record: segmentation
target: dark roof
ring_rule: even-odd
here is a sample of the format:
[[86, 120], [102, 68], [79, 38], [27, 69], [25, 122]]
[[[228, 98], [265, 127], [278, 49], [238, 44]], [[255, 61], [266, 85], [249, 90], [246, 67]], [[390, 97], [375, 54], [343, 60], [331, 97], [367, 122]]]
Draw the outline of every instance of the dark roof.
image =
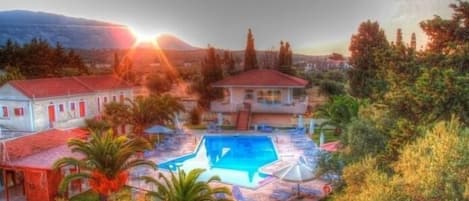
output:
[[16, 80], [8, 82], [12, 86], [28, 97], [31, 98], [41, 98], [62, 96], [71, 95], [91, 93], [98, 91], [105, 90], [110, 90], [132, 88], [132, 86], [119, 78], [115, 76], [109, 75], [103, 75], [101, 76], [81, 76], [73, 77], [53, 78], [49, 78], [25, 80]]
[[307, 85], [308, 81], [300, 78], [285, 74], [275, 70], [261, 69], [263, 70], [252, 70], [248, 71], [232, 76], [226, 78], [212, 84], [213, 87], [242, 86], [258, 86], [289, 87], [304, 87]]

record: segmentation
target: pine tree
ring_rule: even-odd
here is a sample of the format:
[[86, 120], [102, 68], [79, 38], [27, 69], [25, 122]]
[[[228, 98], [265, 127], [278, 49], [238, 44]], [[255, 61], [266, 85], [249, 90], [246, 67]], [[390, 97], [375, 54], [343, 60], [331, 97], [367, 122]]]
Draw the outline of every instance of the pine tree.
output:
[[258, 67], [257, 62], [256, 51], [254, 45], [254, 38], [251, 29], [248, 30], [246, 49], [245, 50], [244, 70], [245, 71], [255, 69], [259, 68]]

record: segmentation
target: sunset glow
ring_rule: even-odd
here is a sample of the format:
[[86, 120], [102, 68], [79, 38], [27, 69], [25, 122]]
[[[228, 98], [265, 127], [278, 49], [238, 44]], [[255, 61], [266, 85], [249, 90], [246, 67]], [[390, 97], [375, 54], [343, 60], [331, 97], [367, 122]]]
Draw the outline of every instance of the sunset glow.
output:
[[154, 43], [159, 36], [163, 34], [161, 33], [153, 32], [146, 30], [135, 28], [129, 28], [129, 29], [135, 37], [136, 41], [135, 43], [137, 44], [149, 42]]

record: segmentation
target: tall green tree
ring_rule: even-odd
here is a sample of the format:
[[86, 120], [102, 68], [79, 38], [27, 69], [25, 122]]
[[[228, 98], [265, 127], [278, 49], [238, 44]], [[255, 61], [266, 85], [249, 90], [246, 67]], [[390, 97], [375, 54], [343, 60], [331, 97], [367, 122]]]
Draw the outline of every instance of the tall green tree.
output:
[[416, 35], [415, 33], [412, 33], [411, 38], [410, 47], [414, 50], [418, 49], [417, 48]]
[[255, 69], [257, 69], [258, 68], [256, 52], [254, 42], [254, 38], [251, 29], [248, 29], [247, 40], [247, 42], [245, 52], [244, 67], [244, 71]]
[[7, 66], [5, 69], [5, 73], [1, 75], [0, 76], [0, 86], [1, 86], [11, 80], [22, 80], [26, 78], [21, 74], [21, 73], [19, 69], [20, 68]]
[[222, 79], [223, 79], [223, 71], [220, 58], [217, 54], [214, 47], [209, 46], [207, 50], [207, 54], [203, 62], [202, 61], [201, 74], [202, 76], [197, 85], [196, 88], [200, 96], [199, 100], [199, 104], [204, 107], [208, 107], [210, 101], [224, 97], [223, 96], [223, 91], [220, 89], [211, 87], [211, 84]]
[[292, 67], [293, 62], [292, 59], [292, 55], [293, 55], [289, 42], [287, 42], [284, 44], [282, 40], [280, 43], [279, 55], [278, 62], [279, 62], [277, 67], [279, 71], [287, 74], [294, 75], [295, 73], [293, 68]]
[[227, 201], [231, 200], [226, 198], [220, 199], [216, 198], [216, 194], [231, 195], [231, 192], [225, 187], [212, 187], [209, 185], [213, 182], [220, 182], [220, 178], [217, 176], [210, 177], [207, 182], [199, 180], [200, 176], [206, 170], [202, 169], [194, 169], [187, 173], [183, 170], [178, 170], [177, 174], [171, 172], [170, 177], [166, 177], [161, 173], [159, 173], [159, 180], [151, 177], [142, 177], [147, 183], [154, 184], [157, 188], [157, 192], [149, 192], [149, 195], [153, 196], [161, 200], [170, 201], [217, 201]]
[[41, 39], [33, 38], [30, 42], [22, 45], [22, 46], [8, 39], [4, 46], [0, 47], [0, 69], [4, 69], [8, 66], [15, 66], [25, 78], [39, 78], [50, 77], [71, 76], [87, 74], [89, 73], [80, 56], [72, 50], [67, 50], [58, 43], [52, 48], [48, 41]]
[[126, 183], [130, 169], [137, 166], [148, 166], [153, 169], [156, 169], [156, 164], [151, 161], [136, 158], [135, 153], [149, 149], [152, 147], [150, 143], [142, 138], [129, 138], [126, 136], [116, 136], [111, 132], [92, 132], [90, 140], [71, 139], [68, 144], [72, 152], [81, 154], [83, 157], [77, 158], [69, 157], [65, 157], [58, 160], [53, 164], [53, 169], [59, 169], [65, 166], [75, 166], [79, 168], [80, 172], [67, 175], [62, 180], [59, 186], [59, 192], [64, 193], [72, 181], [79, 179], [89, 179], [90, 185], [93, 191], [97, 192], [100, 196], [101, 201], [106, 201], [111, 194], [119, 191]]
[[352, 67], [349, 71], [349, 82], [351, 95], [361, 98], [378, 98], [381, 91], [385, 90], [385, 84], [378, 76], [379, 65], [378, 56], [389, 47], [389, 45], [384, 33], [377, 22], [372, 22], [368, 20], [368, 21], [361, 23], [358, 30], [358, 33], [352, 36], [349, 49], [351, 53], [350, 62]]

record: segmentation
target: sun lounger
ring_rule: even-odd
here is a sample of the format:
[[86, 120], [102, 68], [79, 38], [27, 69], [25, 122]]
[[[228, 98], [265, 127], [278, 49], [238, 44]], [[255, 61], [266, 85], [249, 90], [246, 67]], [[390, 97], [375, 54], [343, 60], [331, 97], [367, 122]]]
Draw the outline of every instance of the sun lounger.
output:
[[289, 191], [281, 189], [275, 189], [270, 196], [271, 199], [273, 200], [282, 201], [287, 200], [293, 196], [293, 193]]
[[216, 199], [219, 200], [223, 200], [227, 199], [224, 193], [216, 193], [215, 196]]
[[233, 185], [232, 188], [232, 194], [235, 201], [251, 201], [251, 199], [246, 198], [242, 193], [239, 186]]
[[[315, 189], [311, 189], [304, 186], [301, 186], [300, 189], [300, 193], [306, 195], [313, 197], [320, 197], [322, 194], [323, 193], [319, 190]], [[296, 188], [298, 187], [296, 187], [291, 188], [295, 191], [299, 190]]]
[[259, 131], [263, 132], [270, 133], [274, 131], [274, 128], [271, 126], [267, 124], [259, 124], [261, 125], [257, 125], [259, 126], [257, 127]]

